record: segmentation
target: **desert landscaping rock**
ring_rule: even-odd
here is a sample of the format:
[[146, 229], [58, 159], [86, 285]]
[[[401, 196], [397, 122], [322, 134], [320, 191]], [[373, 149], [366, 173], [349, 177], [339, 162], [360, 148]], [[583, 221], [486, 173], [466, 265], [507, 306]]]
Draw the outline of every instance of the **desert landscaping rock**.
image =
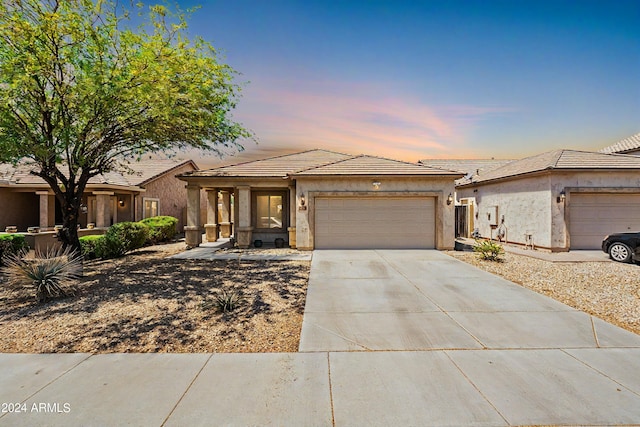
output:
[[506, 252], [503, 262], [481, 261], [475, 253], [449, 251], [448, 255], [557, 300], [579, 310], [583, 311], [640, 335], [640, 266], [635, 265], [610, 262], [571, 262], [563, 263], [546, 261]]
[[[85, 263], [83, 280], [77, 285], [77, 296], [38, 304], [28, 295], [17, 292], [0, 291], [0, 352], [15, 353], [56, 353], [179, 352], [280, 352], [297, 351], [304, 307], [310, 263], [305, 261], [174, 260], [166, 258], [185, 250], [184, 242], [145, 248], [119, 259], [106, 261], [94, 260]], [[218, 313], [214, 296], [223, 290], [242, 294], [243, 302], [238, 309], [227, 313]]]

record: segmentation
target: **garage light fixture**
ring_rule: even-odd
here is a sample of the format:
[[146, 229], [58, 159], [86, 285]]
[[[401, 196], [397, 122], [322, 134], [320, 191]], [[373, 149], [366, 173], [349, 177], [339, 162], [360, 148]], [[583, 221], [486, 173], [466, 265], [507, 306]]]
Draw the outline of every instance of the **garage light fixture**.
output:
[[374, 181], [372, 184], [375, 189], [378, 190], [381, 184], [382, 183], [378, 181]]
[[300, 197], [300, 207], [305, 206], [306, 201], [305, 198], [304, 193], [302, 193]]
[[447, 198], [447, 202], [446, 200], [447, 205], [451, 205], [453, 202], [453, 197], [451, 193], [450, 193]]
[[119, 198], [119, 202], [118, 203], [120, 207], [124, 207], [125, 206], [125, 202], [123, 198]]
[[557, 198], [557, 203], [564, 203], [566, 199], [566, 194], [564, 190], [563, 191], [562, 190]]

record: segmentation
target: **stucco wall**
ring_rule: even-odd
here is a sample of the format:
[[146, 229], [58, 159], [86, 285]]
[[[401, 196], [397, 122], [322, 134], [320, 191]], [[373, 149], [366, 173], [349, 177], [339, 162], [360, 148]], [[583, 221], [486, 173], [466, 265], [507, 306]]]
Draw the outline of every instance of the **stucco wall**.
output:
[[436, 208], [436, 247], [443, 250], [453, 248], [455, 239], [454, 216], [454, 205], [446, 205], [446, 199], [449, 194], [454, 192], [454, 181], [449, 178], [428, 178], [424, 179], [381, 177], [374, 180], [382, 183], [377, 191], [372, 185], [373, 179], [369, 178], [353, 178], [346, 179], [332, 178], [321, 179], [309, 178], [298, 178], [296, 182], [296, 200], [298, 205], [302, 194], [304, 194], [308, 208], [307, 210], [296, 210], [296, 233], [297, 247], [301, 249], [314, 249], [313, 239], [314, 221], [313, 216], [314, 202], [313, 198], [315, 194], [324, 195], [343, 192], [347, 195], [356, 195], [352, 193], [366, 193], [366, 195], [387, 195], [396, 197], [404, 195], [425, 195], [437, 197]]
[[0, 188], [0, 232], [3, 232], [7, 226], [17, 226], [19, 231], [24, 231], [31, 226], [39, 226], [39, 197], [34, 192], [30, 193], [14, 192], [7, 188]]
[[525, 232], [532, 235], [534, 245], [551, 248], [552, 220], [552, 205], [556, 204], [550, 188], [549, 175], [540, 176], [458, 189], [458, 198], [475, 198], [477, 217], [474, 222], [482, 237], [497, 237], [497, 231], [491, 227], [488, 212], [495, 212], [494, 206], [498, 207], [497, 225], [501, 225], [503, 217], [507, 241], [525, 244]]
[[[185, 188], [185, 182], [175, 177], [178, 174], [194, 170], [191, 164], [187, 164], [168, 173], [150, 182], [144, 186], [146, 191], [137, 196], [136, 207], [136, 220], [143, 219], [144, 203], [144, 198], [155, 198], [159, 199], [159, 215], [166, 215], [178, 218], [177, 231], [182, 231], [186, 221], [185, 212], [187, 204], [187, 192]], [[207, 212], [204, 195], [200, 206], [204, 206], [204, 211]]]
[[[566, 219], [570, 208], [572, 191], [593, 192], [635, 192], [640, 193], [640, 173], [631, 171], [606, 172], [583, 171], [585, 172], [554, 172], [531, 177], [456, 189], [458, 198], [475, 198], [477, 217], [475, 224], [484, 238], [492, 235], [486, 212], [493, 206], [498, 206], [499, 223], [503, 214], [508, 232], [507, 241], [524, 244], [524, 233], [531, 231], [535, 245], [557, 251], [568, 250], [568, 230]], [[557, 198], [565, 190], [566, 201], [558, 203]]]

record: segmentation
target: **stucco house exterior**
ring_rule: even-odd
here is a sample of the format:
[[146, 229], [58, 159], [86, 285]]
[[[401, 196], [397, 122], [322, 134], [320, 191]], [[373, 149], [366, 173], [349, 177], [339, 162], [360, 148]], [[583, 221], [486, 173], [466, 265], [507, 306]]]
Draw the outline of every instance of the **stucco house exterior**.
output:
[[570, 150], [556, 150], [508, 163], [501, 167], [459, 181], [456, 190], [460, 203], [472, 205], [473, 222], [482, 237], [492, 238], [554, 251], [568, 251], [572, 249], [599, 249], [602, 239], [608, 234], [616, 232], [640, 231], [640, 156], [609, 154]]
[[640, 156], [640, 133], [637, 133], [614, 144], [606, 147], [600, 150], [598, 152], [609, 154], [622, 154], [635, 155]]
[[[176, 178], [175, 175], [197, 170], [197, 166], [192, 160], [156, 159], [149, 159], [129, 164], [132, 174], [114, 172], [94, 177], [90, 180], [82, 197], [83, 211], [80, 216], [80, 224], [83, 229], [91, 222], [97, 228], [107, 227], [116, 222], [129, 221], [137, 221], [144, 218], [159, 215], [170, 215], [179, 219], [179, 226], [183, 227], [186, 208], [186, 198], [184, 192], [184, 183]], [[0, 163], [0, 231], [4, 231], [7, 226], [16, 226], [20, 232], [25, 232], [27, 228], [37, 226], [42, 231], [52, 230], [56, 224], [61, 224], [61, 215], [58, 203], [48, 185], [40, 178], [30, 173], [31, 169], [26, 163], [16, 166]]]
[[[223, 234], [228, 233], [227, 225], [233, 217], [235, 223], [234, 236], [239, 246], [245, 248], [260, 240], [268, 244], [280, 238], [290, 246], [305, 250], [328, 248], [426, 248], [451, 249], [454, 245], [453, 200], [454, 180], [463, 176], [461, 173], [383, 158], [363, 155], [355, 156], [323, 150], [311, 150], [302, 152], [207, 170], [184, 173], [178, 177], [187, 183], [188, 203], [186, 242], [191, 248], [201, 243], [202, 231], [198, 222], [201, 189], [207, 192], [207, 221], [205, 225], [207, 240], [216, 241], [219, 231]], [[222, 201], [220, 214], [217, 201], [220, 193]], [[232, 209], [229, 201], [232, 194], [235, 201]]]

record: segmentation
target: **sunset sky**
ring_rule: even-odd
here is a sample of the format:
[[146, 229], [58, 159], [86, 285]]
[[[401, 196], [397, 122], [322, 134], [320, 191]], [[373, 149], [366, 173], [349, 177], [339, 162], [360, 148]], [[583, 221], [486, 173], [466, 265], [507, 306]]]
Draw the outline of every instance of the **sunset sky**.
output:
[[[234, 117], [257, 135], [258, 145], [246, 140], [243, 156], [223, 159], [224, 164], [318, 147], [353, 154], [365, 153], [410, 161], [427, 158], [518, 158], [558, 148], [596, 150], [640, 131], [640, 0], [522, 1], [355, 1], [206, 0], [177, 2], [183, 7], [203, 5], [191, 18], [190, 34], [202, 36], [224, 53], [224, 61], [242, 73], [237, 82], [247, 82]], [[203, 158], [199, 163], [209, 165], [212, 161]]]

